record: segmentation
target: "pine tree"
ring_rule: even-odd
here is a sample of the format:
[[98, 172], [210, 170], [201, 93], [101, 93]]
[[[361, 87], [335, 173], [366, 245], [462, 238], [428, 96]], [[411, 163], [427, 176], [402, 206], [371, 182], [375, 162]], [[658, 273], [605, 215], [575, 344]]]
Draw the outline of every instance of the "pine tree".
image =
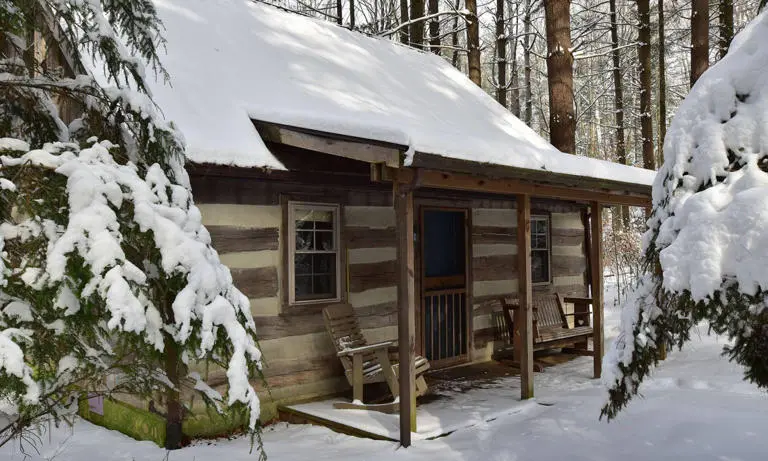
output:
[[614, 418], [638, 392], [641, 383], [658, 363], [661, 352], [667, 348], [682, 348], [691, 338], [692, 330], [698, 325], [730, 340], [723, 348], [723, 355], [744, 367], [744, 378], [762, 389], [768, 388], [768, 287], [766, 245], [765, 185], [768, 181], [768, 156], [750, 141], [766, 136], [766, 126], [755, 122], [767, 109], [765, 100], [758, 97], [768, 86], [758, 75], [768, 62], [768, 49], [763, 46], [767, 39], [768, 16], [762, 14], [732, 43], [727, 55], [703, 74], [677, 112], [667, 133], [665, 159], [654, 188], [653, 210], [644, 239], [645, 269], [633, 293], [623, 306], [619, 334], [604, 359], [604, 383], [608, 386], [609, 400], [600, 413], [610, 419]]
[[[182, 137], [159, 116], [148, 91], [147, 74], [168, 78], [156, 51], [163, 46], [162, 27], [151, 0], [108, 0], [80, 2], [61, 0], [0, 0], [0, 247], [0, 399], [16, 405], [14, 420], [0, 429], [0, 446], [33, 425], [70, 415], [79, 400], [91, 393], [110, 395], [117, 392], [148, 398], [162, 394], [166, 403], [168, 448], [181, 448], [182, 409], [179, 394], [186, 382], [202, 395], [204, 401], [220, 410], [222, 402], [250, 412], [249, 429], [258, 432], [259, 400], [249, 381], [260, 374], [260, 356], [247, 298], [234, 287], [229, 270], [221, 264], [194, 201], [184, 163]], [[226, 398], [206, 385], [194, 367], [204, 361], [227, 369], [228, 384]], [[50, 51], [72, 59], [71, 66], [52, 66], [45, 56], [39, 56], [40, 42]], [[84, 74], [81, 64], [92, 59], [104, 73], [99, 82]]]

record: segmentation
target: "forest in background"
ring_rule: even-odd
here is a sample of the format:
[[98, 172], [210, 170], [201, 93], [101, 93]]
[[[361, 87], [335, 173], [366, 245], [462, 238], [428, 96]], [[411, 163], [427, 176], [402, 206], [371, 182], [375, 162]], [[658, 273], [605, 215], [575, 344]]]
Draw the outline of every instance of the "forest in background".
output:
[[[581, 155], [656, 169], [661, 162], [663, 133], [676, 108], [691, 87], [692, 53], [700, 52], [703, 44], [710, 65], [723, 56], [732, 37], [757, 15], [761, 2], [757, 0], [682, 0], [582, 0], [576, 1], [560, 0], [277, 0], [262, 0], [291, 11], [328, 20], [367, 34], [381, 36], [439, 54], [463, 72], [522, 120], [561, 150]], [[575, 130], [567, 126], [569, 120], [552, 120], [549, 112], [553, 104], [557, 106], [571, 105]], [[650, 119], [650, 137], [643, 135], [643, 118]], [[649, 87], [651, 98], [643, 102], [643, 88]], [[650, 138], [645, 159], [643, 155], [643, 141]], [[559, 139], [570, 131], [574, 133], [573, 140]], [[706, 18], [697, 18], [693, 11], [702, 11]], [[563, 75], [571, 67], [572, 81]], [[645, 68], [650, 70], [650, 80], [644, 77]], [[549, 93], [551, 85], [554, 93], [552, 102]], [[555, 45], [548, 50], [548, 40]], [[558, 130], [557, 123], [567, 124]]]

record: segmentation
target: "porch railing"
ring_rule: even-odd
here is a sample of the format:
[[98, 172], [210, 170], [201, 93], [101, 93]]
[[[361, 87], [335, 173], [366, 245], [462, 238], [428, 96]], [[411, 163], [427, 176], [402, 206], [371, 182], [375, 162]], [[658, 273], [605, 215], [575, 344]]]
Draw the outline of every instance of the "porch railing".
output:
[[467, 355], [468, 339], [467, 334], [467, 321], [466, 288], [456, 288], [430, 291], [424, 293], [423, 305], [424, 319], [424, 354], [427, 359], [433, 362], [446, 361]]

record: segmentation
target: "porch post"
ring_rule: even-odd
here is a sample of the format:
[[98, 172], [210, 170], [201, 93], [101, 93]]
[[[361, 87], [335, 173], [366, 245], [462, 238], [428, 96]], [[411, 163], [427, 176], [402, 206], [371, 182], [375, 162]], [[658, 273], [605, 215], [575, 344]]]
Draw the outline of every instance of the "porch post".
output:
[[393, 197], [396, 220], [398, 275], [398, 334], [399, 356], [399, 399], [400, 442], [403, 447], [408, 447], [411, 443], [411, 433], [416, 431], [415, 353], [415, 299], [414, 270], [414, 217], [413, 194], [410, 186], [401, 184], [396, 180], [393, 184]]
[[517, 195], [517, 230], [518, 278], [519, 316], [518, 314], [519, 324], [515, 327], [521, 338], [521, 349], [519, 354], [521, 374], [521, 399], [528, 399], [534, 397], [533, 344], [532, 293], [531, 260], [531, 244], [530, 199], [529, 195]]
[[591, 202], [590, 206], [591, 208], [590, 216], [591, 226], [591, 290], [591, 295], [593, 303], [593, 340], [594, 362], [594, 378], [600, 378], [602, 370], [602, 361], [604, 350], [604, 313], [603, 290], [603, 264], [602, 231], [603, 226], [602, 215], [602, 208], [599, 202]]

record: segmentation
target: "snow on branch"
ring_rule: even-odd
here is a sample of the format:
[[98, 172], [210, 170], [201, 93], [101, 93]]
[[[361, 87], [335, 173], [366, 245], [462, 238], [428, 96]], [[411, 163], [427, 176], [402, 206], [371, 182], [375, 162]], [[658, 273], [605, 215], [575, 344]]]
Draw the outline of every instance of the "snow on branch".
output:
[[[130, 162], [119, 164], [109, 151], [115, 147], [108, 141], [94, 142], [82, 150], [75, 144], [53, 143], [32, 150], [22, 141], [0, 138], [0, 166], [4, 220], [0, 226], [0, 243], [15, 247], [3, 257], [4, 288], [0, 289], [0, 380], [15, 377], [27, 390], [17, 393], [16, 404], [39, 404], [39, 389], [52, 389], [62, 373], [58, 369], [46, 374], [43, 364], [24, 364], [23, 358], [43, 346], [51, 357], [65, 353], [39, 341], [34, 332], [53, 327], [59, 340], [80, 346], [67, 349], [67, 371], [104, 369], [120, 359], [120, 349], [136, 357], [120, 370], [151, 382], [150, 388], [168, 386], [168, 380], [147, 357], [166, 351], [168, 341], [177, 344], [185, 353], [202, 360], [225, 361], [228, 381], [228, 404], [244, 404], [250, 411], [250, 428], [255, 429], [260, 412], [259, 400], [250, 382], [261, 369], [261, 354], [256, 344], [255, 327], [247, 297], [235, 287], [229, 269], [221, 263], [188, 188], [173, 182], [157, 163], [143, 170]], [[211, 398], [215, 393], [199, 382], [194, 387]], [[40, 251], [33, 256], [24, 256], [31, 244]], [[20, 311], [15, 305], [31, 306]]]

